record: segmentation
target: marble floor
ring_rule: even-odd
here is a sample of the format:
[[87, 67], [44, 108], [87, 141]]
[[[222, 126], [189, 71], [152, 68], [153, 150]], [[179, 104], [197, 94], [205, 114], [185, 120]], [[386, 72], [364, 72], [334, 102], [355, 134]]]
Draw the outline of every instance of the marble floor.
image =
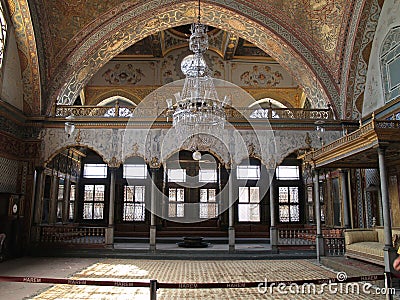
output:
[[[142, 281], [147, 282], [151, 279], [156, 279], [160, 282], [173, 283], [225, 282], [230, 283], [245, 282], [301, 280], [328, 278], [336, 278], [338, 270], [334, 271], [319, 264], [313, 259], [287, 260], [176, 260], [84, 258], [33, 258], [26, 257], [0, 263], [0, 275], [48, 277], [61, 278], [124, 281]], [[300, 286], [269, 289], [257, 288], [201, 289], [159, 289], [157, 293], [157, 299], [286, 299], [385, 299], [385, 296], [377, 294], [385, 291], [361, 281], [356, 288], [347, 287], [344, 282], [341, 287], [316, 285], [311, 289], [305, 289]], [[150, 299], [149, 288], [111, 287], [80, 285], [60, 285], [0, 282], [0, 299], [12, 300], [17, 299], [41, 299], [45, 300], [60, 299], [66, 300], [79, 299]], [[400, 299], [399, 295], [395, 295], [393, 299]]]

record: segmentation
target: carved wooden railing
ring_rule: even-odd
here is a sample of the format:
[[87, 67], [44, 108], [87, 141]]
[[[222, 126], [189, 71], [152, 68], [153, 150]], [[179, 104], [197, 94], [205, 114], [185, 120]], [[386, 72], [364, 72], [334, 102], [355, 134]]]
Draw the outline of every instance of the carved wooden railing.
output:
[[278, 228], [278, 245], [288, 245], [292, 246], [299, 245], [315, 245], [316, 229], [314, 228], [309, 229], [305, 228]]
[[[278, 246], [299, 246], [316, 245], [316, 228], [278, 228]], [[337, 255], [344, 255], [344, 245], [343, 229], [339, 228], [331, 229], [327, 228], [322, 230], [322, 235], [324, 240], [325, 254], [330, 256]]]
[[[143, 118], [166, 117], [172, 115], [166, 108], [154, 107], [140, 107], [140, 108], [115, 105], [116, 106], [82, 106], [58, 105], [55, 109], [54, 116], [64, 118], [72, 115], [76, 117], [126, 118], [134, 116], [138, 118]], [[329, 108], [325, 109], [312, 109], [290, 108], [254, 108], [242, 107], [234, 108], [230, 107], [225, 109], [228, 120], [251, 120], [274, 119], [290, 119], [297, 120], [301, 119], [306, 120], [334, 120], [333, 111]]]
[[63, 244], [80, 245], [84, 245], [105, 244], [105, 227], [88, 227], [56, 226], [41, 226], [40, 242], [44, 244]]

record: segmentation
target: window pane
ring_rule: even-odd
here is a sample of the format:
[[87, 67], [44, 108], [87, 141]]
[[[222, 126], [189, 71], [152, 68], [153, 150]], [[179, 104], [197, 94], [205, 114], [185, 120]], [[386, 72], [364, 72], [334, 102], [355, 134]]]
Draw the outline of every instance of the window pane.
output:
[[123, 221], [133, 221], [134, 219], [134, 205], [135, 204], [127, 202], [129, 203], [124, 203], [123, 214]]
[[253, 203], [259, 203], [259, 187], [250, 187], [250, 202]]
[[76, 194], [75, 184], [71, 184], [70, 187], [70, 193], [69, 210], [69, 219], [72, 220], [74, 219], [75, 211], [75, 192]]
[[169, 201], [176, 201], [176, 189], [172, 188], [170, 188], [169, 191]]
[[58, 203], [57, 201], [57, 219], [62, 219], [62, 214], [63, 202], [59, 201]]
[[133, 202], [134, 200], [134, 196], [133, 198], [134, 192], [134, 186], [124, 186], [124, 188], [125, 192], [124, 190], [125, 197], [124, 201], [127, 202]]
[[135, 189], [135, 202], [144, 202], [145, 188], [144, 186], [136, 186]]
[[250, 221], [250, 208], [248, 204], [240, 204], [238, 205], [239, 213], [239, 222], [246, 222]]
[[103, 219], [103, 213], [104, 207], [104, 203], [94, 203], [94, 215], [93, 219]]
[[260, 220], [260, 208], [259, 204], [246, 204], [242, 203], [238, 205], [239, 213], [239, 222], [259, 222]]
[[91, 219], [93, 218], [92, 211], [93, 207], [93, 203], [84, 203], [83, 214], [83, 219]]
[[260, 178], [260, 167], [258, 166], [237, 166], [237, 179], [251, 179], [256, 180]]
[[299, 166], [278, 166], [276, 170], [276, 176], [278, 180], [298, 180], [300, 179], [299, 174]]
[[199, 172], [199, 181], [202, 182], [217, 182], [217, 171], [215, 170], [210, 170], [204, 169], [206, 170], [200, 169]]
[[206, 203], [202, 203], [200, 204], [200, 208], [199, 217], [202, 218], [208, 218], [208, 204]]
[[86, 178], [107, 178], [107, 165], [105, 164], [85, 164], [84, 167], [84, 175], [82, 175]]
[[183, 203], [179, 203], [178, 205], [177, 203], [177, 217], [184, 217], [184, 205]]
[[216, 200], [216, 190], [214, 189], [208, 189], [208, 201], [211, 202], [215, 202]]
[[200, 189], [200, 202], [208, 202], [207, 193], [207, 189]]
[[250, 208], [250, 221], [253, 222], [259, 222], [260, 220], [260, 214], [259, 207], [261, 207], [257, 204], [249, 204]]
[[59, 184], [58, 189], [58, 200], [61, 201], [63, 200], [64, 196], [64, 184]]
[[176, 201], [180, 202], [184, 202], [184, 190], [183, 188], [179, 188], [178, 190], [177, 188], [177, 196]]
[[171, 217], [176, 217], [176, 203], [169, 203], [168, 216]]
[[289, 222], [289, 206], [287, 205], [280, 205], [279, 208], [279, 218], [280, 222]]
[[144, 164], [125, 164], [127, 165], [123, 165], [123, 174], [124, 178], [139, 179], [146, 179], [147, 177], [147, 166]]
[[69, 203], [69, 219], [72, 220], [74, 219], [74, 215], [75, 211], [74, 206], [75, 205], [73, 201]]
[[85, 190], [84, 195], [84, 200], [85, 202], [89, 201], [93, 201], [93, 197], [94, 185], [85, 185], [84, 190]]
[[70, 189], [70, 201], [75, 201], [75, 192], [76, 194], [75, 188], [75, 184], [71, 184]]
[[299, 216], [299, 206], [297, 205], [291, 205], [290, 208], [290, 221], [292, 222], [296, 222], [300, 221]]
[[299, 203], [298, 191], [298, 187], [289, 187], [290, 198], [290, 202], [293, 203]]
[[200, 218], [215, 218], [218, 214], [218, 207], [216, 203], [200, 203]]
[[239, 202], [242, 203], [248, 203], [249, 201], [248, 189], [250, 188], [246, 187], [239, 187]]
[[94, 201], [103, 202], [104, 200], [105, 190], [105, 186], [103, 185], [96, 185], [95, 188], [95, 194]]
[[169, 169], [168, 172], [168, 181], [171, 182], [185, 182], [186, 180], [186, 170], [184, 169]]
[[144, 203], [135, 203], [134, 208], [134, 220], [137, 221], [144, 221], [145, 219], [145, 210]]
[[283, 202], [284, 203], [288, 202], [288, 187], [279, 187], [279, 202]]

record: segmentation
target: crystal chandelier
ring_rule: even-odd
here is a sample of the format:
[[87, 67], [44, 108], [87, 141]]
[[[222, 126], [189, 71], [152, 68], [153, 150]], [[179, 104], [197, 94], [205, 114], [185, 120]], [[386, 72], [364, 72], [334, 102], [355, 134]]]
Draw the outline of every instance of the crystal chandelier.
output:
[[191, 35], [189, 41], [189, 49], [194, 53], [182, 59], [181, 69], [186, 77], [182, 91], [174, 94], [176, 102], [176, 107], [173, 106], [172, 99], [167, 99], [168, 111], [173, 117], [173, 127], [182, 135], [189, 136], [201, 133], [210, 133], [223, 129], [226, 118], [224, 107], [230, 101], [226, 95], [223, 102], [219, 100], [210, 71], [203, 56], [208, 48], [208, 43], [207, 26], [200, 23], [200, 0], [199, 0], [198, 11], [198, 22], [191, 25]]

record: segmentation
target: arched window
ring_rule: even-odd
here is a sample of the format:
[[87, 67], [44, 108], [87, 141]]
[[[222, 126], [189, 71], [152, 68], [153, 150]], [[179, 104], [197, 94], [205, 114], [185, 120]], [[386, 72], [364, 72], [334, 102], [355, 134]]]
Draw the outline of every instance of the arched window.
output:
[[124, 97], [120, 96], [116, 96], [105, 99], [98, 104], [98, 106], [111, 106], [111, 108], [103, 115], [106, 117], [115, 117], [116, 112], [115, 111], [115, 106], [117, 102], [120, 107], [118, 112], [118, 116], [123, 117], [131, 117], [132, 115], [132, 111], [127, 107], [136, 107], [136, 104], [132, 101]]
[[7, 31], [7, 25], [5, 17], [4, 8], [2, 2], [0, 2], [0, 23], [1, 27], [0, 34], [0, 67], [1, 69], [3, 65], [4, 53], [6, 41]]

